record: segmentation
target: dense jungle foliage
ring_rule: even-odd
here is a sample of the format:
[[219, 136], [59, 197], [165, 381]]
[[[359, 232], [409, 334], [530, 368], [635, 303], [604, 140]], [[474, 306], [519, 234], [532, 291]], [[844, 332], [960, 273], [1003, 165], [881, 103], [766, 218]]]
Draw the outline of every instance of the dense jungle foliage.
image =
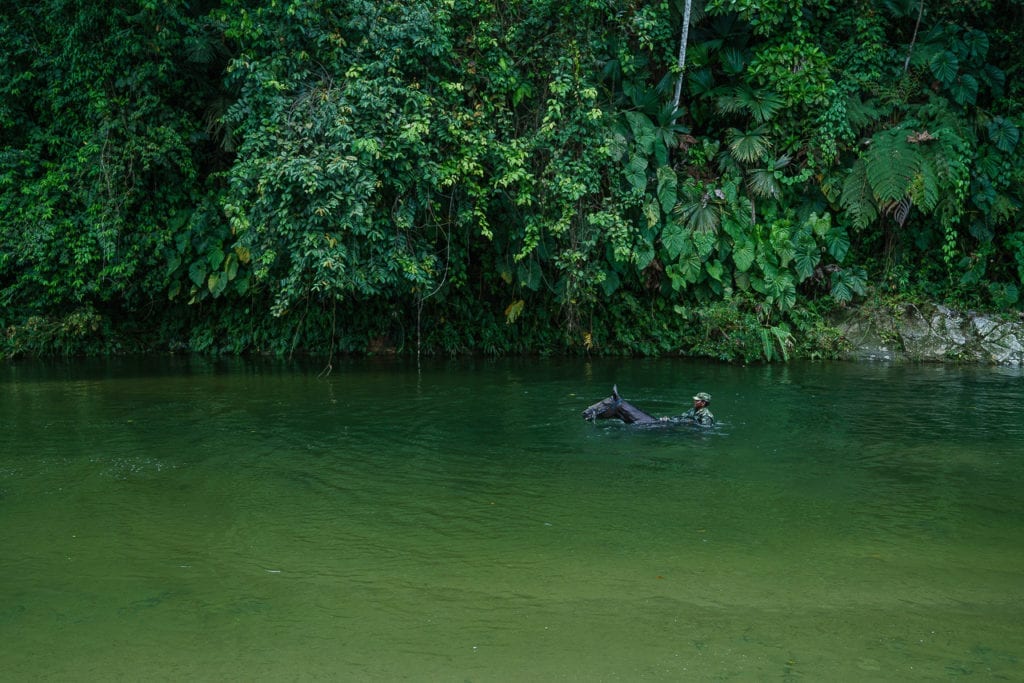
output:
[[518, 353], [687, 354], [748, 361], [835, 353], [840, 342], [826, 321], [831, 311], [873, 297], [916, 297], [1016, 314], [1024, 301], [1023, 155], [1024, 0], [324, 0], [17, 0], [2, 11], [0, 46], [0, 350], [4, 355], [158, 350], [242, 353]]

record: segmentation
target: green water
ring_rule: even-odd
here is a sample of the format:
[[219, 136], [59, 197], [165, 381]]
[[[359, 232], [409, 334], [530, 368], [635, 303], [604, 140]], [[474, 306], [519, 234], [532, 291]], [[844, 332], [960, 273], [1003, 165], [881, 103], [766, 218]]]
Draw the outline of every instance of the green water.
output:
[[[677, 361], [529, 361], [339, 364], [324, 378], [321, 365], [166, 360], [0, 365], [0, 679], [16, 681], [209, 680], [633, 681], [638, 680], [1024, 680], [1024, 373], [1006, 369], [830, 364], [746, 368]], [[624, 397], [656, 416], [681, 412], [698, 389], [712, 392], [719, 425], [711, 431], [585, 423], [579, 411], [609, 394], [615, 381]]]

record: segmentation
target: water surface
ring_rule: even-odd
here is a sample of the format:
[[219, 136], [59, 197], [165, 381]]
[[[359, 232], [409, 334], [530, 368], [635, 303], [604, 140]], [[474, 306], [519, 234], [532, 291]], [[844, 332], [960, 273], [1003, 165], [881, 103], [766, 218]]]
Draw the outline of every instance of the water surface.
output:
[[[8, 680], [749, 680], [1024, 680], [1024, 376], [1017, 370], [914, 365], [810, 364], [749, 368], [682, 361], [574, 361], [346, 362], [322, 376], [323, 364], [176, 360], [6, 364], [0, 370], [0, 667]], [[695, 391], [710, 391], [719, 425], [712, 430], [583, 422], [580, 410], [609, 394], [613, 382], [631, 402], [655, 415], [679, 414]]]

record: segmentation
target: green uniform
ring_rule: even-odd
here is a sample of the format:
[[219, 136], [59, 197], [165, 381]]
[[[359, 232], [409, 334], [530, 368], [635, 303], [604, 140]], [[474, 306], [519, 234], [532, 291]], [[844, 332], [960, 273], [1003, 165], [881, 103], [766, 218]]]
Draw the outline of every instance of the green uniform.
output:
[[679, 417], [684, 420], [692, 421], [702, 426], [711, 426], [715, 423], [715, 419], [713, 415], [707, 407], [703, 407], [699, 409], [693, 407]]

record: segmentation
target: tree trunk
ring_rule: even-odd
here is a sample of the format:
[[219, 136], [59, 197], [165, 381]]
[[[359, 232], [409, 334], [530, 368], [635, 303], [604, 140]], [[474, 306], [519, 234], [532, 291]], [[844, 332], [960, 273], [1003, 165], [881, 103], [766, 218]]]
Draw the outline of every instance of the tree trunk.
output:
[[[677, 110], [679, 106], [683, 84], [683, 80], [687, 45], [691, 11], [692, 5], [692, 0], [686, 0], [683, 15], [678, 61], [679, 73], [675, 88], [673, 103], [673, 111]], [[677, 118], [673, 115], [673, 124]]]

